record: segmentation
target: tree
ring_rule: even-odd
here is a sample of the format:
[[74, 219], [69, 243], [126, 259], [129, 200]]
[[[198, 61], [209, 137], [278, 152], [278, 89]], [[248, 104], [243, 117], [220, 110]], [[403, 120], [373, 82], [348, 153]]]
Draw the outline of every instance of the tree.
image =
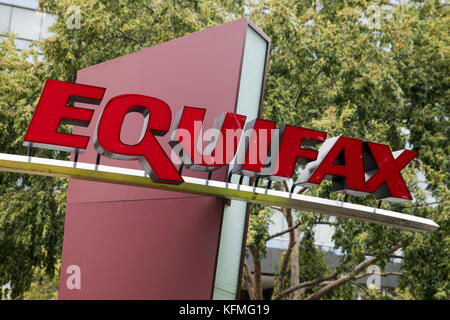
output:
[[[55, 36], [43, 42], [43, 52], [51, 66], [52, 76], [69, 81], [75, 81], [76, 71], [82, 68], [118, 57], [210, 27], [223, 23], [243, 14], [243, 1], [184, 0], [178, 1], [169, 1], [159, 0], [149, 1], [141, 0], [131, 1], [83, 0], [69, 1], [39, 0], [40, 7], [47, 12], [55, 15], [58, 19], [53, 28]], [[67, 9], [71, 6], [78, 6], [80, 10], [80, 29], [68, 29], [67, 24], [73, 14]]]
[[[372, 1], [312, 1], [285, 2], [281, 1], [262, 1], [249, 16], [272, 38], [272, 53], [269, 64], [264, 114], [267, 119], [327, 131], [329, 136], [341, 134], [389, 144], [393, 150], [409, 147], [420, 152], [419, 157], [403, 173], [415, 199], [411, 204], [383, 203], [381, 207], [433, 219], [440, 225], [439, 230], [428, 234], [413, 233], [346, 219], [338, 219], [334, 223], [327, 217], [306, 212], [289, 212], [282, 210], [289, 226], [289, 244], [280, 267], [273, 298], [354, 298], [356, 293], [348, 288], [352, 286], [361, 294], [361, 290], [353, 280], [364, 275], [368, 266], [375, 263], [383, 267], [395, 251], [401, 248], [404, 254], [400, 284], [403, 291], [418, 299], [449, 298], [449, 275], [449, 194], [448, 190], [449, 166], [448, 86], [449, 80], [447, 69], [448, 63], [448, 7], [437, 1], [412, 1], [407, 4], [380, 7], [379, 25], [366, 23]], [[302, 263], [302, 254], [292, 259], [297, 249], [305, 249], [303, 244], [298, 248], [296, 229], [301, 233], [300, 243], [307, 241], [312, 226], [331, 222], [335, 227], [334, 239], [335, 247], [343, 252], [340, 265], [334, 271], [313, 275], [308, 279], [304, 279], [297, 264]], [[306, 194], [335, 199], [342, 196], [331, 193], [330, 183], [322, 186], [299, 191]], [[355, 198], [350, 196], [350, 201], [376, 207], [375, 199], [371, 197]], [[416, 183], [418, 171], [426, 175], [426, 191]], [[288, 191], [287, 185], [279, 184], [277, 188]], [[381, 0], [378, 5], [387, 4]]]
[[[55, 34], [51, 39], [38, 43], [34, 49], [18, 53], [12, 41], [2, 41], [0, 47], [0, 115], [1, 123], [0, 128], [1, 152], [16, 154], [27, 154], [27, 149], [22, 146], [22, 141], [46, 79], [50, 78], [74, 82], [78, 69], [149, 47], [226, 21], [243, 12], [242, 1], [160, 1], [52, 1], [39, 2], [41, 9], [56, 16], [58, 21], [52, 28]], [[0, 286], [7, 284], [11, 286], [10, 298], [35, 297], [37, 280], [42, 281], [42, 269], [47, 273], [47, 281], [52, 281], [61, 254], [67, 183], [66, 179], [56, 179], [10, 173], [0, 173]], [[81, 29], [69, 29], [67, 23], [72, 13], [68, 9], [72, 4], [81, 8]], [[69, 153], [33, 149], [33, 156], [57, 159], [68, 159]], [[39, 50], [43, 55], [39, 60]], [[30, 291], [24, 293], [33, 284]]]
[[59, 278], [59, 272], [55, 273], [53, 277], [49, 277], [45, 272], [45, 271], [39, 268], [36, 268], [30, 288], [26, 291], [24, 293], [20, 298], [22, 298], [25, 300], [55, 300], [58, 298]]
[[[340, 134], [388, 144], [395, 150], [406, 147], [419, 151], [419, 157], [402, 173], [415, 199], [412, 203], [400, 204], [382, 203], [383, 208], [434, 219], [440, 226], [439, 230], [426, 234], [408, 232], [347, 219], [333, 220], [326, 216], [287, 209], [281, 210], [288, 223], [289, 245], [281, 260], [272, 299], [349, 299], [359, 294], [369, 298], [376, 295], [356, 285], [354, 280], [366, 274], [367, 266], [376, 263], [383, 267], [400, 247], [404, 255], [401, 269], [400, 286], [395, 295], [382, 298], [449, 298], [449, 141], [448, 117], [449, 113], [448, 38], [448, 7], [437, 1], [410, 1], [406, 4], [390, 5], [385, 0], [375, 3], [380, 16], [371, 23], [372, 1], [357, 0], [339, 1], [283, 0], [241, 1], [184, 0], [176, 1], [39, 0], [40, 8], [58, 18], [52, 29], [54, 36], [39, 43], [43, 62], [38, 61], [35, 50], [18, 55], [10, 42], [2, 42], [0, 52], [0, 85], [2, 94], [0, 105], [2, 152], [26, 154], [21, 142], [46, 77], [73, 82], [78, 69], [102, 62], [240, 17], [246, 14], [273, 40], [264, 105], [264, 118], [287, 124], [328, 131], [330, 137]], [[51, 275], [57, 264], [61, 248], [66, 184], [65, 180], [3, 173], [0, 197], [0, 284], [11, 282], [14, 297], [20, 296], [30, 285], [42, 267]], [[255, 265], [255, 273], [246, 268], [244, 286], [252, 299], [262, 299], [260, 263], [267, 250], [266, 244], [270, 237], [267, 228], [272, 212], [281, 209], [252, 206], [248, 241], [248, 248]], [[323, 252], [313, 244], [315, 225], [333, 224], [335, 247], [343, 253], [338, 267], [334, 270], [326, 265]], [[331, 192], [330, 182], [317, 187], [295, 190], [300, 193], [334, 199], [343, 199], [342, 195]], [[67, 9], [74, 5], [80, 8], [80, 28], [68, 28], [67, 23], [73, 13]], [[33, 155], [64, 159], [68, 153], [36, 150]], [[349, 197], [349, 201], [372, 206], [378, 205], [373, 196], [359, 198]], [[425, 177], [426, 191], [416, 182], [419, 173]], [[278, 183], [272, 187], [288, 192], [288, 183]]]
[[[19, 297], [30, 286], [36, 267], [49, 276], [53, 277], [61, 251], [65, 208], [66, 190], [67, 182], [63, 179], [59, 179], [1, 172], [0, 180], [0, 287], [9, 284], [11, 291], [0, 293], [0, 297], [8, 295], [12, 298]], [[16, 154], [27, 154], [27, 149], [21, 145], [24, 136], [48, 72], [45, 62], [39, 62], [37, 49], [25, 50], [20, 53], [14, 49], [14, 38], [0, 42], [0, 104], [0, 140], [2, 148], [2, 152]], [[53, 151], [35, 150], [32, 155], [38, 156], [63, 159], [65, 156]]]

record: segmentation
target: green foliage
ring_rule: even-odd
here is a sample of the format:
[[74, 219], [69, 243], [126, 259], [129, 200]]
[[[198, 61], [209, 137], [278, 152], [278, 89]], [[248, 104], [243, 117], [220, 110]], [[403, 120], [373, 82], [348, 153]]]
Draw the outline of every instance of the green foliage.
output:
[[[3, 153], [26, 154], [22, 141], [46, 78], [74, 81], [78, 69], [146, 48], [232, 19], [243, 12], [243, 1], [92, 1], [64, 1], [46, 0], [40, 2], [41, 9], [56, 16], [58, 22], [51, 28], [55, 36], [38, 44], [43, 56], [40, 60], [36, 48], [18, 53], [15, 49], [12, 41], [3, 41], [0, 45], [0, 141]], [[40, 280], [44, 269], [49, 278], [54, 276], [56, 262], [61, 253], [67, 184], [66, 180], [8, 173], [0, 173], [0, 286], [11, 283], [11, 298], [20, 297], [33, 281], [30, 297], [37, 297], [39, 290], [35, 283], [38, 271]], [[81, 29], [71, 29], [66, 26], [70, 14], [67, 10], [70, 5], [79, 5], [81, 9]], [[33, 155], [49, 158], [67, 159], [68, 153], [33, 149]], [[63, 127], [65, 133], [71, 128]]]
[[[0, 173], [0, 287], [8, 283], [11, 287], [10, 297], [15, 298], [30, 286], [36, 266], [43, 269], [49, 276], [53, 276], [55, 269], [55, 264], [61, 253], [61, 241], [63, 232], [66, 192], [66, 181], [62, 179], [55, 179], [30, 175], [23, 175], [12, 173]], [[15, 50], [13, 38], [0, 42], [0, 104], [0, 139], [2, 148], [1, 152], [16, 154], [26, 154], [27, 150], [22, 146], [22, 142], [45, 79], [48, 75], [46, 64], [38, 61], [38, 52], [34, 49], [29, 50], [19, 53]], [[55, 152], [39, 150], [32, 155], [54, 158], [65, 158], [68, 154], [59, 154]]]
[[[383, 208], [434, 219], [441, 227], [433, 233], [418, 234], [346, 219], [339, 219], [333, 239], [337, 248], [350, 258], [338, 267], [339, 272], [349, 272], [370, 253], [380, 258], [377, 264], [382, 268], [389, 259], [387, 252], [390, 246], [401, 243], [405, 257], [402, 267], [401, 287], [408, 290], [413, 298], [448, 298], [449, 249], [449, 163], [449, 79], [448, 68], [449, 62], [448, 7], [436, 1], [418, 1], [404, 5], [393, 6], [381, 13], [380, 28], [374, 29], [363, 19], [373, 1], [321, 1], [318, 7], [307, 0], [291, 2], [273, 0], [258, 3], [249, 16], [272, 38], [272, 52], [269, 63], [264, 113], [266, 119], [327, 131], [330, 137], [340, 134], [388, 144], [394, 151], [405, 147], [419, 151], [419, 156], [402, 173], [415, 199], [413, 203], [399, 204], [383, 203]], [[326, 183], [318, 187], [308, 189], [305, 194], [335, 199], [340, 196], [331, 193], [330, 183]], [[349, 201], [376, 207], [373, 195], [359, 198], [350, 197]], [[301, 212], [300, 216], [312, 223], [329, 219], [312, 213]], [[418, 171], [426, 176], [427, 192], [420, 188], [416, 182]], [[347, 297], [353, 289], [348, 286], [344, 289], [342, 298]], [[439, 207], [430, 206], [426, 202], [439, 202]]]
[[[52, 29], [55, 33], [54, 37], [44, 42], [43, 51], [50, 64], [53, 77], [71, 81], [75, 80], [77, 70], [95, 64], [105, 61], [149, 47], [225, 22], [243, 14], [243, 1], [183, 0], [172, 1], [158, 0], [149, 1], [139, 0], [130, 1], [122, 0], [115, 1], [103, 0], [39, 0], [40, 7], [59, 18]], [[67, 21], [72, 13], [67, 11], [70, 6], [79, 6], [81, 13], [80, 22], [81, 29], [67, 29]]]
[[20, 298], [24, 300], [55, 300], [58, 298], [59, 278], [59, 272], [56, 273], [51, 277], [45, 273], [42, 269], [38, 268], [35, 271], [30, 289], [23, 293], [23, 294]]
[[[299, 276], [300, 282], [304, 282], [313, 279], [319, 278], [324, 276], [330, 273], [331, 269], [327, 266], [325, 256], [326, 258], [326, 253], [319, 247], [314, 243], [314, 231], [311, 227], [310, 229], [304, 232], [300, 240], [299, 245], [298, 257], [299, 259], [299, 268], [300, 272]], [[306, 296], [312, 293], [316, 288], [310, 288], [305, 291], [304, 294]]]
[[431, 211], [430, 215], [440, 226], [439, 230], [430, 234], [426, 234], [416, 233], [411, 237], [409, 245], [404, 249], [404, 259], [402, 262], [402, 267], [403, 275], [400, 280], [400, 288], [409, 290], [410, 294], [417, 299], [450, 299], [450, 283], [449, 279], [450, 271], [450, 211], [448, 206], [438, 206], [432, 209], [424, 208], [422, 210]]
[[[439, 299], [449, 297], [449, 163], [449, 62], [448, 7], [437, 1], [410, 1], [382, 13], [379, 29], [363, 22], [372, 1], [359, 0], [347, 1], [299, 1], [267, 0], [246, 2], [245, 12], [272, 40], [264, 106], [264, 118], [284, 123], [327, 131], [330, 137], [339, 134], [389, 144], [394, 151], [406, 147], [419, 151], [419, 157], [402, 172], [415, 200], [408, 204], [383, 203], [381, 207], [433, 219], [441, 228], [433, 233], [418, 234], [346, 219], [338, 219], [334, 237], [335, 245], [348, 259], [337, 268], [341, 272], [349, 272], [370, 253], [380, 257], [378, 264], [382, 267], [389, 259], [387, 251], [392, 245], [400, 243], [405, 257], [402, 262], [400, 288], [392, 297]], [[11, 41], [0, 42], [0, 142], [4, 153], [25, 154], [26, 150], [21, 143], [46, 78], [74, 81], [79, 69], [133, 52], [240, 17], [244, 14], [244, 1], [183, 0], [175, 1], [39, 0], [41, 9], [58, 17], [52, 29], [54, 36], [38, 44], [44, 58], [39, 62], [36, 49], [18, 54]], [[65, 206], [66, 180], [5, 173], [0, 173], [0, 285], [12, 283], [12, 297], [20, 296], [44, 269], [51, 279], [61, 250]], [[299, 211], [302, 239], [299, 249], [300, 282], [328, 273], [323, 254], [312, 242], [313, 228], [318, 222], [329, 222], [329, 217]], [[270, 209], [254, 206], [251, 212], [248, 244], [257, 246], [264, 257], [266, 250], [267, 228], [272, 213]], [[308, 189], [305, 194], [342, 200], [341, 195], [331, 192], [331, 185], [327, 182], [318, 187]], [[348, 283], [327, 294], [326, 298], [354, 298], [355, 287]], [[68, 29], [69, 5], [79, 5], [81, 12], [80, 29]], [[61, 159], [67, 158], [67, 153], [35, 150], [33, 155]], [[358, 198], [350, 197], [352, 202], [376, 206], [374, 196]], [[427, 189], [423, 190], [417, 183], [418, 171], [425, 176]], [[33, 284], [32, 290], [37, 294], [37, 287]], [[316, 289], [306, 289], [305, 295]]]
[[[299, 269], [299, 275], [300, 283], [314, 279], [320, 278], [330, 273], [332, 270], [326, 263], [326, 252], [315, 244], [314, 239], [315, 232], [311, 225], [306, 227], [302, 225], [303, 232], [300, 240], [298, 249]], [[312, 287], [306, 289], [302, 294], [302, 298], [306, 297], [317, 289], [317, 287]], [[278, 284], [279, 278], [276, 274], [275, 279], [275, 285], [272, 297], [275, 297], [278, 293]], [[290, 263], [288, 264], [286, 280], [290, 282]], [[282, 257], [283, 259], [283, 255], [287, 253], [284, 250]], [[278, 272], [280, 269], [280, 265], [278, 265]]]
[[247, 235], [247, 246], [256, 246], [259, 250], [261, 252], [260, 259], [264, 258], [267, 252], [266, 242], [269, 236], [268, 229], [269, 225], [272, 221], [271, 218], [272, 214], [272, 210], [270, 208], [259, 205], [252, 205], [249, 218], [249, 223]]

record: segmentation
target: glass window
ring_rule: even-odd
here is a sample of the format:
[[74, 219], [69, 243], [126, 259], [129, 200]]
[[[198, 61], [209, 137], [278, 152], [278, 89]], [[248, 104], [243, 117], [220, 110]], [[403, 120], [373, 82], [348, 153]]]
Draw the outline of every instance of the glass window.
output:
[[2, 34], [6, 34], [9, 30], [9, 24], [10, 20], [11, 8], [10, 6], [2, 5], [0, 3], [0, 33]]
[[42, 13], [37, 12], [37, 11], [19, 8], [12, 8], [11, 29], [10, 31], [15, 33], [21, 38], [32, 40], [39, 40]]
[[23, 7], [32, 9], [36, 10], [38, 7], [38, 0], [0, 0], [1, 2], [5, 4], [9, 4], [15, 6]]
[[41, 39], [49, 38], [53, 36], [53, 33], [48, 31], [48, 28], [53, 25], [56, 21], [56, 17], [45, 13], [43, 13], [43, 18], [41, 34]]
[[29, 48], [31, 44], [31, 41], [27, 40], [17, 39], [15, 39], [15, 45], [17, 50], [24, 50]]

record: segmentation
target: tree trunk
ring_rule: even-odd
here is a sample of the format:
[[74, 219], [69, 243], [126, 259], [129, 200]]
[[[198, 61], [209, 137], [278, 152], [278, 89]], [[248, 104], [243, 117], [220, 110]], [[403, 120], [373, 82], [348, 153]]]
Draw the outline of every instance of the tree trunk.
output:
[[[298, 257], [299, 251], [299, 232], [298, 228], [296, 228], [292, 230], [292, 235], [294, 245], [291, 254], [290, 260], [291, 264], [290, 273], [290, 286], [297, 286], [299, 283], [299, 255]], [[293, 300], [298, 300], [300, 296], [301, 292], [299, 291], [295, 291], [291, 294], [290, 299]], [[293, 225], [293, 220], [292, 223]]]
[[260, 253], [258, 247], [254, 246], [250, 246], [250, 251], [252, 255], [254, 263], [254, 294], [255, 300], [261, 300], [263, 299], [263, 295], [261, 281], [261, 268]]
[[246, 263], [244, 263], [244, 269], [246, 273], [246, 277], [245, 286], [247, 291], [249, 295], [250, 300], [256, 300], [255, 290], [255, 286], [254, 277], [251, 273]]
[[[286, 274], [288, 265], [294, 245], [293, 240], [292, 231], [290, 231], [289, 234], [289, 242], [288, 247], [284, 256], [283, 257], [282, 263], [280, 269], [278, 281], [279, 282], [278, 287], [278, 292], [281, 292], [285, 290], [286, 284]], [[291, 209], [282, 208], [282, 212], [286, 218], [289, 228], [292, 226], [292, 222]]]

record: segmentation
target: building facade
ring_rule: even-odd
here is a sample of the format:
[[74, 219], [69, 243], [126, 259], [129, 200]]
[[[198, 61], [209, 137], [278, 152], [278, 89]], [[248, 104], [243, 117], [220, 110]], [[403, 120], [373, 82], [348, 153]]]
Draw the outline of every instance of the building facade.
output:
[[52, 35], [48, 29], [55, 21], [55, 17], [45, 13], [38, 11], [38, 0], [0, 0], [0, 40], [7, 37], [8, 33], [12, 33], [16, 34], [15, 45], [20, 50], [26, 49], [31, 45], [32, 41], [38, 41], [49, 37]]

